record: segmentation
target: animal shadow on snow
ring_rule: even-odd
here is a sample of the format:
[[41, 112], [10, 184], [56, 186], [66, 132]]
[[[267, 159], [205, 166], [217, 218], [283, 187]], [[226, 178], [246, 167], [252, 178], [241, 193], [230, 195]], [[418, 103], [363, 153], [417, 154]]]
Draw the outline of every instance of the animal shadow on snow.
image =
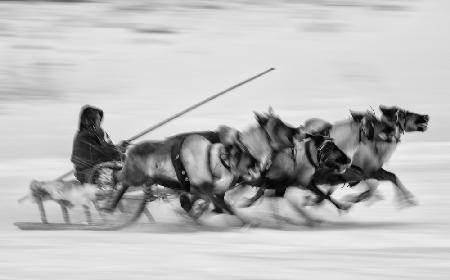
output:
[[217, 225], [197, 224], [193, 222], [157, 222], [153, 224], [145, 223], [138, 223], [122, 231], [150, 233], [187, 233], [210, 232], [223, 232], [248, 231], [262, 229], [268, 229], [276, 231], [296, 231], [300, 232], [305, 231], [332, 231], [355, 230], [379, 230], [400, 228], [405, 229], [420, 226], [420, 225], [406, 222], [388, 221], [373, 221], [369, 222], [361, 221], [344, 221], [340, 222], [330, 221], [323, 221], [323, 222], [312, 227], [300, 223], [293, 225], [295, 224], [284, 223], [280, 225], [275, 225], [272, 223], [261, 223], [256, 226], [250, 227], [245, 227], [233, 225]]

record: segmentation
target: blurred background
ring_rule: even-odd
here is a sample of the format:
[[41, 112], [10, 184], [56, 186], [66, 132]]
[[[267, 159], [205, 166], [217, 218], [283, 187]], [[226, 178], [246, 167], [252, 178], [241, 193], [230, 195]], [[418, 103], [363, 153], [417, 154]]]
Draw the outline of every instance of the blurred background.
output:
[[[25, 212], [16, 206], [16, 199], [26, 191], [28, 183], [33, 178], [52, 179], [71, 169], [70, 156], [73, 137], [77, 129], [80, 108], [87, 103], [105, 110], [103, 126], [115, 143], [129, 137], [200, 100], [271, 67], [276, 67], [275, 71], [224, 96], [147, 135], [141, 139], [159, 139], [181, 132], [199, 130], [212, 130], [223, 124], [243, 129], [254, 123], [253, 111], [266, 111], [270, 105], [289, 124], [298, 125], [308, 118], [318, 117], [331, 121], [349, 118], [349, 109], [357, 110], [378, 109], [378, 105], [396, 105], [414, 112], [431, 115], [429, 129], [424, 133], [407, 134], [387, 167], [398, 172], [405, 183], [417, 195], [421, 205], [413, 210], [399, 214], [393, 210], [390, 199], [376, 207], [360, 209], [354, 218], [392, 219], [421, 224], [408, 231], [421, 230], [419, 235], [401, 235], [405, 228], [396, 229], [386, 235], [405, 242], [406, 254], [393, 256], [398, 244], [381, 241], [378, 246], [392, 248], [381, 253], [392, 262], [391, 273], [384, 273], [386, 279], [408, 275], [409, 280], [449, 276], [450, 246], [442, 237], [450, 233], [448, 214], [450, 151], [450, 136], [448, 122], [450, 118], [450, 2], [445, 0], [227, 0], [177, 0], [75, 1], [0, 1], [0, 200], [0, 226], [14, 240], [16, 232], [11, 223], [16, 220], [39, 219], [34, 204]], [[0, 278], [3, 265], [10, 274], [5, 279], [17, 279], [12, 276], [31, 277], [35, 274], [16, 274], [20, 265], [6, 262], [9, 256], [0, 254]], [[447, 264], [436, 261], [414, 268], [399, 259], [407, 256], [422, 261], [434, 255]], [[364, 246], [366, 238], [376, 238], [376, 232], [368, 232], [350, 231], [346, 244], [354, 237]], [[285, 274], [274, 271], [266, 275], [270, 279], [294, 278], [295, 268], [285, 268]], [[318, 264], [302, 263], [311, 267], [305, 275], [317, 276], [320, 267], [321, 250], [315, 254]], [[372, 250], [367, 260], [376, 262], [375, 272], [390, 264], [374, 258]], [[362, 275], [376, 277], [366, 271], [344, 270], [359, 280]], [[19, 260], [25, 251], [7, 251]], [[189, 274], [201, 278], [217, 274]], [[387, 183], [387, 198], [393, 194]], [[234, 237], [228, 236], [230, 242], [237, 246]], [[197, 252], [199, 260], [206, 255]], [[230, 277], [237, 280], [238, 271]], [[29, 239], [30, 245], [40, 241]], [[8, 243], [6, 237], [0, 247]], [[98, 235], [85, 236], [90, 239]]]
[[124, 139], [206, 97], [270, 67], [276, 67], [276, 71], [235, 91], [152, 133], [147, 138], [158, 139], [180, 131], [215, 129], [220, 123], [242, 128], [253, 123], [252, 111], [266, 110], [270, 104], [288, 122], [296, 126], [309, 117], [321, 117], [331, 121], [346, 118], [349, 110], [377, 109], [379, 104], [398, 105], [413, 111], [431, 114], [431, 128], [426, 134], [408, 136], [408, 141], [450, 141], [445, 120], [449, 119], [448, 98], [450, 71], [448, 1], [373, 0], [369, 1], [336, 0], [320, 1], [263, 1], [173, 0], [155, 1], [1, 1], [0, 9], [0, 124], [2, 128], [1, 147], [9, 147], [2, 152], [1, 159], [67, 157], [71, 148], [72, 137], [76, 130], [80, 107], [85, 104], [97, 105], [105, 110], [104, 125], [115, 142]]

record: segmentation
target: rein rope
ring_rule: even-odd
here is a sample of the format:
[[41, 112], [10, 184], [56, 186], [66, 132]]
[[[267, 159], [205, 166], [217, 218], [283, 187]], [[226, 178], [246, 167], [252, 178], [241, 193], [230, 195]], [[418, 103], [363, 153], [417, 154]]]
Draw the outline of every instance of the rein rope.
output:
[[318, 167], [318, 166], [314, 160], [313, 159], [311, 153], [311, 144], [312, 140], [310, 140], [306, 142], [305, 147], [305, 153], [308, 160], [313, 167], [317, 169]]

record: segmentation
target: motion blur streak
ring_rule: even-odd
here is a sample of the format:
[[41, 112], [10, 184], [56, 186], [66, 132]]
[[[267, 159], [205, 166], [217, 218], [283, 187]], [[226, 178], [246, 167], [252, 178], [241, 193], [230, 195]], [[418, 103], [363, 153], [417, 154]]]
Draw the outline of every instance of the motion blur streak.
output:
[[[0, 279], [243, 279], [450, 279], [449, 198], [450, 134], [448, 130], [450, 90], [450, 2], [445, 0], [425, 1], [375, 0], [285, 1], [255, 0], [192, 0], [129, 1], [0, 1]], [[145, 222], [121, 232], [20, 232], [11, 224], [16, 221], [39, 221], [39, 214], [34, 204], [17, 205], [17, 199], [27, 192], [27, 186], [32, 179], [49, 180], [72, 168], [69, 158], [81, 105], [92, 104], [105, 110], [104, 126], [116, 143], [236, 82], [269, 67], [276, 67], [277, 71], [210, 103], [146, 136], [145, 139], [160, 139], [180, 132], [215, 129], [222, 124], [242, 129], [254, 122], [252, 111], [264, 111], [271, 104], [283, 120], [297, 126], [312, 116], [334, 121], [350, 117], [348, 110], [377, 109], [379, 104], [394, 105], [430, 116], [429, 129], [424, 133], [405, 134], [386, 168], [395, 172], [419, 201], [419, 206], [398, 211], [392, 201], [395, 195], [391, 184], [383, 183], [377, 188], [385, 200], [355, 206], [348, 214], [340, 215], [328, 204], [309, 211], [327, 222], [314, 228], [284, 224], [280, 228], [273, 216], [270, 198], [240, 212], [260, 223], [260, 227], [246, 230], [237, 229], [235, 218], [223, 215], [205, 217], [206, 227], [199, 227], [175, 214], [176, 203], [152, 202], [149, 207], [157, 222], [153, 225]], [[62, 222], [58, 204], [46, 204], [49, 220]], [[284, 201], [279, 201], [281, 215], [301, 221]], [[83, 210], [73, 209], [73, 221], [83, 221]], [[287, 195], [297, 199], [300, 190], [289, 190]], [[351, 190], [338, 188], [337, 196]], [[254, 193], [254, 189], [247, 189], [246, 196]]]

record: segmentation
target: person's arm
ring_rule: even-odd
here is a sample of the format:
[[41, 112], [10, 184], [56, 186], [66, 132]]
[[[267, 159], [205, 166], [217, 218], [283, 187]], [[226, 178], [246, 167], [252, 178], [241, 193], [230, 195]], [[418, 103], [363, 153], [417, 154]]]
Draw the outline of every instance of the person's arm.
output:
[[115, 146], [105, 141], [102, 135], [99, 135], [98, 131], [89, 130], [80, 135], [79, 144], [80, 148], [84, 150], [89, 152], [89, 158], [96, 162], [102, 162], [116, 160], [121, 160], [121, 154]]
[[126, 152], [127, 147], [131, 144], [129, 141], [125, 140], [120, 141], [120, 142], [115, 145], [113, 143], [108, 134], [104, 131], [103, 132], [105, 136], [104, 138], [107, 143], [111, 145], [114, 145], [119, 152], [123, 154], [127, 153]]
[[99, 150], [100, 148], [102, 155], [101, 157], [103, 161], [121, 160], [122, 158], [122, 153], [120, 147], [114, 145], [109, 136], [105, 131], [100, 128], [94, 131], [93, 132], [93, 133], [97, 138], [100, 144]]

